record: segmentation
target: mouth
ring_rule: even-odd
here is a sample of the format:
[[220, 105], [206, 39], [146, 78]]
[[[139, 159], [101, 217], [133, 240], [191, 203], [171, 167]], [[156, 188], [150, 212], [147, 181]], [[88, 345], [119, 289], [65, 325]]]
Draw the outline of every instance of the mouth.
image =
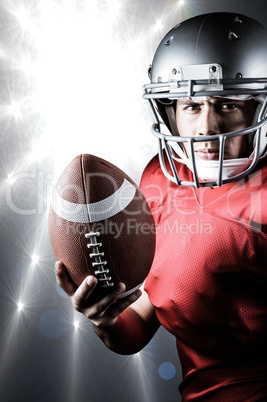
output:
[[208, 160], [218, 160], [219, 158], [219, 150], [215, 148], [203, 148], [195, 151], [197, 159]]

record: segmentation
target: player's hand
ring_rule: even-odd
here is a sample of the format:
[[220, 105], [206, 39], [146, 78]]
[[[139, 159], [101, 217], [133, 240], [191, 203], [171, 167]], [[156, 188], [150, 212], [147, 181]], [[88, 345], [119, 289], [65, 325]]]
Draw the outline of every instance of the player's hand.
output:
[[96, 302], [94, 301], [92, 296], [98, 280], [93, 276], [88, 276], [79, 287], [76, 286], [69, 276], [67, 270], [61, 262], [56, 262], [55, 267], [55, 273], [58, 284], [67, 295], [71, 301], [75, 309], [85, 315], [97, 327], [103, 327], [112, 326], [116, 321], [118, 316], [128, 307], [140, 297], [142, 293], [140, 289], [137, 290], [129, 296], [119, 299], [125, 289], [125, 285], [122, 283], [117, 284], [114, 290]]

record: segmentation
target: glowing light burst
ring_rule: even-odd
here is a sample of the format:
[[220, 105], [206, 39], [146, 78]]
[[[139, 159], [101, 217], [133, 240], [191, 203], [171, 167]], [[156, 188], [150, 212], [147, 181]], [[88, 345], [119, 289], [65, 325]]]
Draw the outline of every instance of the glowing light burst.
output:
[[[92, 153], [109, 160], [123, 169], [138, 183], [142, 171], [148, 160], [157, 150], [150, 133], [151, 116], [148, 106], [142, 99], [142, 86], [147, 80], [147, 71], [157, 39], [155, 32], [155, 20], [160, 30], [166, 22], [166, 14], [152, 14], [150, 23], [144, 25], [137, 6], [134, 14], [132, 2], [128, 0], [94, 1], [90, 0], [81, 2], [46, 0], [32, 1], [18, 0], [2, 5], [10, 20], [8, 40], [2, 40], [0, 56], [10, 70], [10, 77], [5, 81], [11, 85], [7, 88], [6, 105], [2, 101], [0, 106], [1, 122], [6, 121], [6, 132], [11, 142], [2, 159], [6, 176], [1, 186], [1, 192], [9, 213], [14, 214], [13, 228], [24, 225], [25, 231], [13, 230], [9, 234], [20, 247], [22, 254], [32, 256], [32, 250], [37, 250], [32, 257], [32, 266], [38, 265], [38, 272], [47, 275], [43, 267], [45, 258], [49, 253], [47, 227], [48, 206], [53, 184], [70, 160], [79, 153]], [[37, 274], [27, 270], [27, 276], [21, 286], [23, 294], [27, 294], [27, 286], [33, 289]], [[42, 264], [38, 259], [42, 250]]]
[[[87, 0], [79, 1], [39, 0], [33, 1], [18, 0], [1, 4], [1, 9], [8, 17], [9, 29], [0, 42], [0, 61], [3, 65], [3, 94], [0, 105], [1, 143], [2, 148], [1, 167], [4, 174], [0, 184], [1, 223], [9, 249], [6, 267], [2, 270], [5, 280], [4, 292], [10, 313], [4, 322], [5, 351], [0, 358], [0, 366], [8, 368], [6, 375], [11, 374], [10, 355], [12, 351], [14, 362], [22, 338], [30, 347], [32, 333], [40, 335], [38, 324], [46, 309], [53, 309], [58, 300], [53, 292], [55, 281], [53, 271], [54, 257], [49, 240], [47, 224], [48, 207], [53, 185], [69, 161], [79, 153], [92, 153], [108, 160], [122, 168], [138, 183], [144, 166], [156, 151], [156, 143], [150, 133], [152, 119], [148, 105], [142, 98], [142, 85], [148, 81], [147, 71], [155, 49], [164, 32], [174, 24], [167, 19], [173, 18], [174, 4], [167, 11], [160, 8], [148, 14], [147, 4], [128, 0]], [[70, 342], [71, 358], [74, 372], [80, 365], [80, 358], [88, 352], [88, 343], [93, 342], [94, 334], [88, 338], [88, 332], [92, 331], [89, 321], [75, 316], [68, 317], [66, 333]], [[132, 384], [141, 383], [139, 400], [147, 400], [145, 378], [144, 374], [150, 367], [150, 358], [143, 352], [123, 360], [122, 365], [118, 364], [118, 369], [123, 369], [123, 381], [132, 377]]]
[[32, 28], [33, 24], [32, 11], [26, 4], [21, 3], [18, 7], [13, 9], [13, 13], [14, 15], [17, 19], [21, 28], [22, 32], [31, 31], [33, 27]]
[[[60, 7], [52, 1], [39, 2], [35, 10], [20, 7], [15, 15], [23, 32], [27, 31], [35, 57], [34, 61], [25, 55], [16, 63], [21, 70], [34, 85], [34, 103], [39, 106], [39, 112], [45, 119], [45, 137], [48, 144], [52, 145], [51, 153], [59, 170], [76, 154], [86, 152], [93, 153], [111, 159], [122, 167], [127, 164], [128, 156], [119, 151], [123, 148], [126, 150], [129, 137], [135, 135], [134, 150], [140, 153], [141, 145], [140, 123], [132, 124], [134, 110], [138, 110], [141, 99], [141, 87], [144, 81], [140, 78], [139, 96], [132, 96], [138, 86], [138, 71], [136, 71], [136, 62], [140, 59], [140, 47], [137, 53], [133, 45], [131, 49], [125, 43], [125, 35], [118, 35], [114, 28], [120, 17], [120, 13], [125, 13], [125, 2], [116, 0], [104, 4], [87, 2], [83, 10], [72, 2], [61, 3]], [[20, 113], [14, 102], [13, 113]]]
[[162, 31], [163, 27], [162, 21], [161, 20], [157, 20], [155, 26], [156, 30]]
[[75, 320], [73, 324], [76, 331], [77, 330], [79, 329], [79, 321], [77, 320]]
[[12, 173], [11, 173], [7, 175], [7, 183], [10, 185], [14, 184], [15, 179]]
[[24, 307], [24, 302], [23, 304], [20, 300], [17, 304], [18, 308], [18, 311], [22, 311]]
[[10, 105], [7, 109], [7, 111], [10, 115], [15, 117], [16, 118], [22, 117], [21, 116], [21, 106], [19, 102], [13, 101], [12, 101]]
[[32, 262], [33, 266], [36, 266], [38, 264], [39, 260], [39, 259], [38, 255], [34, 253], [32, 256]]
[[[112, 381], [113, 375], [115, 379], [118, 370], [123, 373], [120, 377], [120, 383], [123, 388], [123, 384], [125, 384], [125, 394], [133, 395], [138, 396], [138, 400], [144, 400], [149, 402], [154, 400], [153, 395], [151, 391], [154, 387], [153, 382], [153, 373], [156, 369], [151, 361], [151, 356], [145, 349], [140, 352], [126, 358], [126, 357], [122, 360], [118, 357], [110, 371], [110, 381]], [[117, 366], [117, 370], [113, 368]], [[135, 385], [138, 384], [138, 387]]]

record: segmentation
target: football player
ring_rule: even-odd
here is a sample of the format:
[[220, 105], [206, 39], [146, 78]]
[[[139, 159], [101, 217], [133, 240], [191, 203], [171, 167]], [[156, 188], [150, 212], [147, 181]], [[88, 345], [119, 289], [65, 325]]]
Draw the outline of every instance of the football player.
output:
[[57, 261], [55, 270], [58, 282], [72, 301], [75, 309], [81, 312], [91, 320], [97, 334], [109, 348], [119, 353], [128, 354], [137, 352], [147, 344], [161, 324], [175, 336], [184, 378], [179, 388], [184, 401], [252, 401], [267, 400], [267, 299], [266, 295], [267, 269], [266, 141], [267, 121], [267, 38], [265, 29], [256, 21], [245, 16], [232, 13], [212, 13], [195, 17], [178, 24], [164, 37], [157, 50], [149, 71], [150, 83], [144, 86], [144, 98], [148, 99], [154, 118], [153, 131], [159, 145], [159, 154], [149, 162], [142, 176], [141, 187], [149, 203], [157, 228], [157, 245], [154, 261], [143, 288], [126, 298], [119, 298], [126, 286], [119, 284], [114, 291], [95, 304], [89, 301], [97, 282], [95, 277], [89, 275], [78, 289], [70, 280], [63, 265]]

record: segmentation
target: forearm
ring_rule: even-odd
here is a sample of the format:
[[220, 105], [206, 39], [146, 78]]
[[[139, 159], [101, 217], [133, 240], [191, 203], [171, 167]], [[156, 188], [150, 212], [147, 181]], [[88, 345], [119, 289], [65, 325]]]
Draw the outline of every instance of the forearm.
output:
[[159, 326], [158, 320], [157, 320], [155, 315], [151, 316], [149, 320], [145, 320], [133, 309], [130, 307], [120, 314], [120, 315], [112, 326], [100, 327], [94, 325], [95, 332], [108, 348], [117, 353], [122, 354], [134, 354], [140, 351], [151, 339], [157, 330]]

